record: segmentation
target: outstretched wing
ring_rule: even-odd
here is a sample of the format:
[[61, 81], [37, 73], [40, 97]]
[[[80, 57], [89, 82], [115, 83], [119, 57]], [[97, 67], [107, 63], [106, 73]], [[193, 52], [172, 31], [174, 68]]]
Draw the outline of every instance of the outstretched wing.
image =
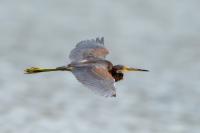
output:
[[74, 74], [78, 81], [79, 81], [84, 85], [96, 93], [102, 95], [106, 97], [115, 97], [116, 95], [116, 90], [114, 84], [114, 80], [110, 74], [105, 68], [96, 66], [85, 66], [83, 67], [79, 67], [75, 68], [72, 72]]
[[96, 38], [96, 40], [94, 39], [90, 40], [86, 40], [79, 42], [76, 46], [71, 52], [69, 56], [69, 58], [70, 58], [72, 62], [78, 62], [85, 59], [96, 58], [105, 59], [105, 56], [110, 52], [105, 48], [104, 43], [104, 39], [103, 37], [101, 38]]

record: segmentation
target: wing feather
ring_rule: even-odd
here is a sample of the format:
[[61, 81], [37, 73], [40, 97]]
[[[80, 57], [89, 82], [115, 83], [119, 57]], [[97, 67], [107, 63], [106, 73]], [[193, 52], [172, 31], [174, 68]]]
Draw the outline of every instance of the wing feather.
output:
[[78, 81], [79, 81], [84, 85], [89, 88], [96, 93], [102, 95], [106, 97], [115, 97], [116, 95], [116, 90], [114, 85], [114, 81], [115, 82], [113, 78], [110, 74], [105, 68], [93, 66], [86, 66], [82, 67], [78, 67], [76, 68], [71, 72], [74, 74]]
[[87, 40], [82, 41], [77, 44], [76, 46], [71, 52], [69, 56], [69, 58], [70, 58], [72, 62], [79, 62], [79, 61], [91, 58], [94, 58], [105, 59], [106, 55], [110, 52], [105, 48], [104, 43], [104, 39], [103, 37], [101, 38], [96, 38], [96, 41], [95, 39]]

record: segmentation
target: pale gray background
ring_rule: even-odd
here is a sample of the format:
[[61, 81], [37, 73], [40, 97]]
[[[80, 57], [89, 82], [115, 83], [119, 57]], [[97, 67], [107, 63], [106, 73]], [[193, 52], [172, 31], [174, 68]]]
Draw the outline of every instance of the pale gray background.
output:
[[[126, 0], [122, 1], [110, 0], [86, 0], [82, 1], [70, 0], [1, 0], [0, 3], [0, 133], [200, 133], [200, 127], [200, 32], [200, 0]], [[23, 71], [26, 67], [35, 66], [53, 67], [63, 65], [69, 63], [68, 54], [75, 44], [81, 40], [94, 38], [100, 36], [105, 36], [105, 44], [111, 51], [108, 59], [113, 61], [114, 65], [118, 63], [148, 69], [152, 72], [146, 73], [131, 73], [126, 75], [124, 81], [116, 84], [117, 89], [117, 98], [106, 98], [95, 95], [89, 90], [81, 85], [70, 72], [58, 72], [46, 73], [35, 75], [24, 75]]]

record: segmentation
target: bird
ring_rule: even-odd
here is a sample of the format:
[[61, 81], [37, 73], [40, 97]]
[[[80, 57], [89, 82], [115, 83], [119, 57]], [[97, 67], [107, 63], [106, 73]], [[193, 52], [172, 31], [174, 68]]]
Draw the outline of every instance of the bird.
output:
[[27, 74], [32, 74], [44, 72], [59, 71], [70, 71], [76, 78], [76, 79], [86, 87], [90, 89], [97, 94], [98, 94], [105, 97], [116, 97], [116, 91], [115, 82], [119, 82], [119, 81], [123, 80], [125, 71], [126, 72], [135, 71], [147, 72], [149, 70], [125, 66], [123, 65], [113, 65], [111, 61], [106, 60], [106, 56], [109, 54], [109, 50], [105, 47], [104, 42], [104, 37], [99, 38], [98, 36], [97, 38], [93, 39], [85, 40], [78, 42], [73, 50], [72, 50], [69, 55], [69, 59], [72, 61], [67, 65], [66, 65], [54, 68], [49, 68], [31, 67], [24, 70], [26, 75]]

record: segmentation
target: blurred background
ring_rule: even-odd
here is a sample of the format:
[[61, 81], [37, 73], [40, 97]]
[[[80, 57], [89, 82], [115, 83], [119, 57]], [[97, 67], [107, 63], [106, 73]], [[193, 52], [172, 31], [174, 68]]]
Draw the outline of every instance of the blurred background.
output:
[[[200, 133], [200, 63], [199, 59], [200, 55], [200, 0], [170, 0], [166, 1], [154, 0], [123, 0], [125, 1], [103, 0], [99, 1], [93, 0], [55, 0], [1, 0], [0, 3], [0, 133], [7, 133], [107, 133]], [[70, 52], [80, 40], [96, 38], [103, 36], [105, 39], [105, 44], [110, 51], [109, 59], [115, 64], [122, 64], [142, 68], [149, 69], [150, 73], [127, 73], [124, 80], [116, 84], [117, 90], [117, 98], [106, 98], [98, 96], [80, 84], [71, 73], [65, 72], [60, 72], [44, 73], [32, 75], [24, 75], [23, 70], [27, 67], [33, 66], [52, 67], [61, 66], [69, 63], [68, 55]]]

